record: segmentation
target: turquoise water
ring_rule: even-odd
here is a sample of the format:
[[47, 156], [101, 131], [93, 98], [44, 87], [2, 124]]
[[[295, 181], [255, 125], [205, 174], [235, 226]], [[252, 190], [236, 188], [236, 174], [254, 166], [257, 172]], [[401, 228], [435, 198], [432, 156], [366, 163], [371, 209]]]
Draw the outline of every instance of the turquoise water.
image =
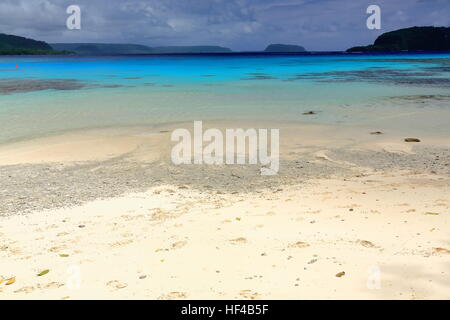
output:
[[[351, 55], [340, 54], [336, 55], [231, 55], [76, 57], [0, 57], [0, 142], [8, 141], [61, 132], [66, 130], [129, 125], [147, 125], [177, 121], [246, 119], [330, 123], [365, 123], [386, 118], [386, 113], [412, 112], [426, 108], [436, 111], [449, 109], [450, 83], [450, 54]], [[448, 119], [441, 119], [434, 127], [448, 124]], [[317, 111], [316, 115], [306, 117], [303, 113], [312, 110]]]

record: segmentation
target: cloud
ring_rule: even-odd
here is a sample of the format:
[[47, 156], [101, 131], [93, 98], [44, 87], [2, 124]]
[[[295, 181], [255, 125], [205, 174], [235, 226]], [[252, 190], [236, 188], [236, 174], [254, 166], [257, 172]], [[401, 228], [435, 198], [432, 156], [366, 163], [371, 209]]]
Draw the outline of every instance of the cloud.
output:
[[[285, 43], [300, 44], [311, 50], [342, 50], [354, 45], [371, 43], [380, 33], [400, 28], [418, 25], [437, 25], [450, 26], [450, 0], [364, 0], [360, 1], [348, 0], [124, 0], [118, 1], [100, 0], [3, 0], [0, 4], [0, 32], [21, 35], [51, 42], [113, 42], [146, 44], [151, 46], [164, 45], [183, 45], [206, 44], [227, 46], [237, 50], [260, 50], [270, 43]], [[378, 4], [382, 10], [382, 31], [367, 30], [366, 25], [366, 8], [372, 4]], [[82, 10], [82, 29], [78, 31], [66, 30], [66, 8], [73, 4], [79, 5]]]

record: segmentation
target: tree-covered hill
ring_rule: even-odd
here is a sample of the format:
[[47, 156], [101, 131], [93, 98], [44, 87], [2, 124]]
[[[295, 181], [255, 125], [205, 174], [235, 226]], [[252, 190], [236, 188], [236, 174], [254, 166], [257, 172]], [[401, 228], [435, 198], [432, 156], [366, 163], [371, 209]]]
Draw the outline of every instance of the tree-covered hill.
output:
[[59, 54], [65, 52], [59, 52], [54, 50], [50, 45], [43, 41], [38, 41], [31, 39], [14, 35], [0, 34], [0, 55], [11, 55], [34, 54]]
[[360, 52], [383, 51], [446, 51], [450, 50], [450, 27], [410, 27], [412, 28], [401, 29], [385, 33], [378, 37], [375, 41], [373, 45], [353, 47], [347, 50], [347, 52]]

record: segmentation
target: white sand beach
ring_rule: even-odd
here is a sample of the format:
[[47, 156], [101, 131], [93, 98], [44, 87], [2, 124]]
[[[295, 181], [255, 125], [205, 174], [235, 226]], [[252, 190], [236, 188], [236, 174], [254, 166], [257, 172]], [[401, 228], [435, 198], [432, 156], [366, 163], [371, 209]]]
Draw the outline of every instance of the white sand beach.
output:
[[[255, 173], [258, 168], [231, 166], [172, 166], [167, 157], [170, 147], [170, 131], [180, 124], [151, 129], [139, 128], [109, 129], [68, 133], [1, 146], [0, 153], [3, 203], [0, 209], [0, 299], [450, 299], [450, 215], [449, 138], [421, 137], [421, 143], [406, 143], [400, 131], [371, 136], [369, 128], [356, 127], [286, 124], [282, 127], [280, 176], [263, 178]], [[210, 123], [211, 127], [227, 124]]]

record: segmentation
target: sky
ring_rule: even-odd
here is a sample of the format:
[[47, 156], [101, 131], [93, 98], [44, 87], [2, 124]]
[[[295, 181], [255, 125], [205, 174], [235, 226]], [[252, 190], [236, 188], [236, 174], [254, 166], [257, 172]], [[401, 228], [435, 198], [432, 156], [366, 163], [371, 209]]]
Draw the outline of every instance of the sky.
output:
[[[152, 46], [179, 45], [218, 45], [228, 47], [236, 51], [249, 51], [262, 50], [270, 43], [298, 44], [311, 51], [321, 51], [344, 50], [352, 46], [370, 44], [382, 33], [405, 27], [418, 26], [450, 26], [450, 0], [0, 0], [0, 33], [13, 34], [46, 41], [50, 43], [70, 42], [134, 43]], [[381, 9], [381, 30], [369, 30], [366, 25], [367, 16], [366, 10], [369, 5], [378, 5]], [[81, 9], [81, 30], [67, 30], [66, 23], [68, 16], [66, 10], [69, 5], [78, 5]]]

